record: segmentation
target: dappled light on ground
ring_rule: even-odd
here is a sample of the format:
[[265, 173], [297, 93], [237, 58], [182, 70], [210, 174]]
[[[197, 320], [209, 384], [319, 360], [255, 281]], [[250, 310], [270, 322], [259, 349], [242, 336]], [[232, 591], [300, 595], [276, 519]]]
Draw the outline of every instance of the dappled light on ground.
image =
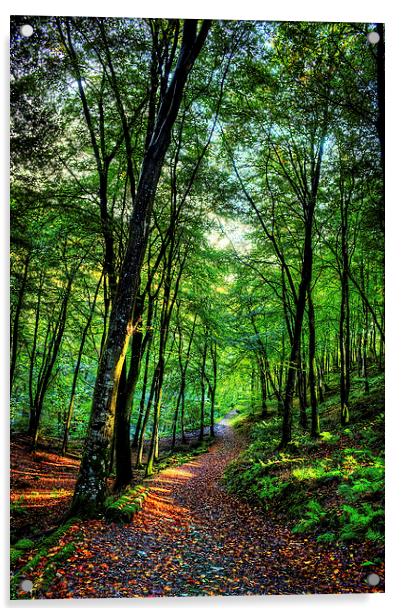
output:
[[285, 525], [259, 508], [227, 493], [221, 482], [221, 476], [228, 462], [237, 456], [245, 442], [228, 426], [219, 428], [219, 439], [209, 452], [178, 468], [169, 468], [147, 481], [150, 493], [143, 507], [129, 524], [108, 524], [103, 521], [79, 523], [64, 541], [75, 541], [76, 547], [73, 555], [59, 568], [57, 580], [43, 595], [47, 598], [103, 597], [133, 597], [215, 595], [375, 592], [381, 589], [366, 585], [362, 564], [368, 557], [361, 545], [346, 547], [328, 547], [316, 543], [313, 538], [301, 538], [292, 534]]

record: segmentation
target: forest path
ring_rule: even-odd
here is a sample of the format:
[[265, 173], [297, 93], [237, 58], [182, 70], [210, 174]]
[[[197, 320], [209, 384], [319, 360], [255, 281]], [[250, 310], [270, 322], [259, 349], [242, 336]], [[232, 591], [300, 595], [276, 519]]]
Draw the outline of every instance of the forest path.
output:
[[141, 511], [137, 513], [132, 523], [124, 525], [110, 524], [100, 521], [85, 522], [79, 525], [84, 538], [77, 542], [77, 551], [58, 571], [58, 579], [45, 593], [46, 598], [85, 597], [118, 597], [271, 594], [342, 592], [365, 592], [369, 590], [362, 582], [361, 569], [349, 561], [349, 550], [343, 552], [341, 548], [329, 549], [314, 542], [294, 536], [284, 525], [271, 522], [267, 513], [227, 493], [220, 481], [226, 465], [236, 456], [244, 445], [243, 439], [224, 421], [216, 427], [216, 440], [210, 451], [179, 467], [166, 469], [149, 481], [150, 492]]

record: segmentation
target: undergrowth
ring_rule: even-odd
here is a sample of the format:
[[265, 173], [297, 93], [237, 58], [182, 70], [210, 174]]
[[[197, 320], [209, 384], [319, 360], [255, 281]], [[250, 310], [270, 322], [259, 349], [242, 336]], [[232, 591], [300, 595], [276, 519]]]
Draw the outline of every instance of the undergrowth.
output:
[[368, 540], [382, 544], [384, 540], [384, 448], [383, 437], [384, 415], [382, 408], [382, 378], [373, 377], [370, 394], [366, 394], [361, 390], [355, 391], [350, 405], [352, 424], [343, 429], [334, 419], [338, 409], [338, 397], [334, 396], [321, 405], [322, 432], [319, 439], [313, 439], [297, 428], [292, 441], [285, 452], [278, 452], [281, 422], [277, 416], [250, 424], [248, 415], [244, 421], [248, 426], [251, 445], [226, 468], [225, 482], [229, 491], [262, 505], [267, 512], [283, 516], [291, 526], [294, 533], [313, 533], [319, 542], [346, 542], [352, 540]]

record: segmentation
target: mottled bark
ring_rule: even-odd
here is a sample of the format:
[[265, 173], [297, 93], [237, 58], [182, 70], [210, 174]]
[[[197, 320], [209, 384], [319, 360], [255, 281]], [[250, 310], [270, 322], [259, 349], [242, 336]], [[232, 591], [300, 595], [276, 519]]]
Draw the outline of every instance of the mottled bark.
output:
[[124, 381], [119, 383], [119, 392], [116, 413], [115, 436], [115, 452], [116, 478], [114, 488], [116, 490], [120, 490], [131, 482], [132, 476], [130, 430], [133, 399], [140, 371], [141, 360], [143, 352], [143, 344], [142, 318], [143, 302], [140, 296], [135, 303], [134, 316], [134, 332], [131, 339], [131, 354], [129, 370]]

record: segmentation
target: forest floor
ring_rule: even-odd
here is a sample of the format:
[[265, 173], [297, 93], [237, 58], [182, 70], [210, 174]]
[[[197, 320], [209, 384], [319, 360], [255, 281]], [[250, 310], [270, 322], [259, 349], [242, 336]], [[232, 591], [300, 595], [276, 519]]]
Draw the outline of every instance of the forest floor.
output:
[[[225, 468], [246, 445], [246, 436], [230, 427], [228, 420], [217, 426], [217, 439], [208, 452], [178, 467], [165, 469], [146, 482], [151, 492], [130, 524], [107, 523], [101, 520], [75, 523], [63, 537], [63, 546], [74, 543], [74, 550], [66, 561], [60, 563], [52, 583], [36, 596], [40, 598], [151, 597], [168, 596], [338, 593], [383, 592], [383, 586], [371, 587], [366, 583], [366, 569], [361, 565], [371, 557], [365, 543], [329, 546], [317, 543], [314, 539], [294, 535], [281, 518], [268, 515], [259, 507], [228, 493], [221, 480]], [[63, 468], [64, 480], [68, 483], [71, 469]], [[40, 561], [31, 578], [42, 575]], [[29, 598], [22, 591], [18, 598]]]
[[[54, 442], [41, 440], [36, 451], [31, 450], [31, 438], [25, 435], [14, 435], [11, 440], [10, 455], [10, 478], [11, 512], [10, 521], [12, 542], [22, 537], [34, 537], [57, 527], [61, 520], [68, 512], [73, 494], [80, 463], [79, 450], [74, 450], [72, 454], [60, 455]], [[165, 437], [159, 439], [159, 461], [166, 460], [171, 451], [172, 437]], [[189, 452], [198, 444], [198, 431], [186, 431], [186, 445], [180, 445], [179, 450]], [[138, 483], [142, 481], [143, 471], [134, 470], [133, 481]], [[146, 464], [149, 441], [146, 441], [142, 461]], [[132, 463], [134, 468], [136, 459], [136, 451], [132, 452]], [[209, 428], [205, 426], [205, 439], [209, 433]], [[110, 487], [115, 479], [110, 477]]]

